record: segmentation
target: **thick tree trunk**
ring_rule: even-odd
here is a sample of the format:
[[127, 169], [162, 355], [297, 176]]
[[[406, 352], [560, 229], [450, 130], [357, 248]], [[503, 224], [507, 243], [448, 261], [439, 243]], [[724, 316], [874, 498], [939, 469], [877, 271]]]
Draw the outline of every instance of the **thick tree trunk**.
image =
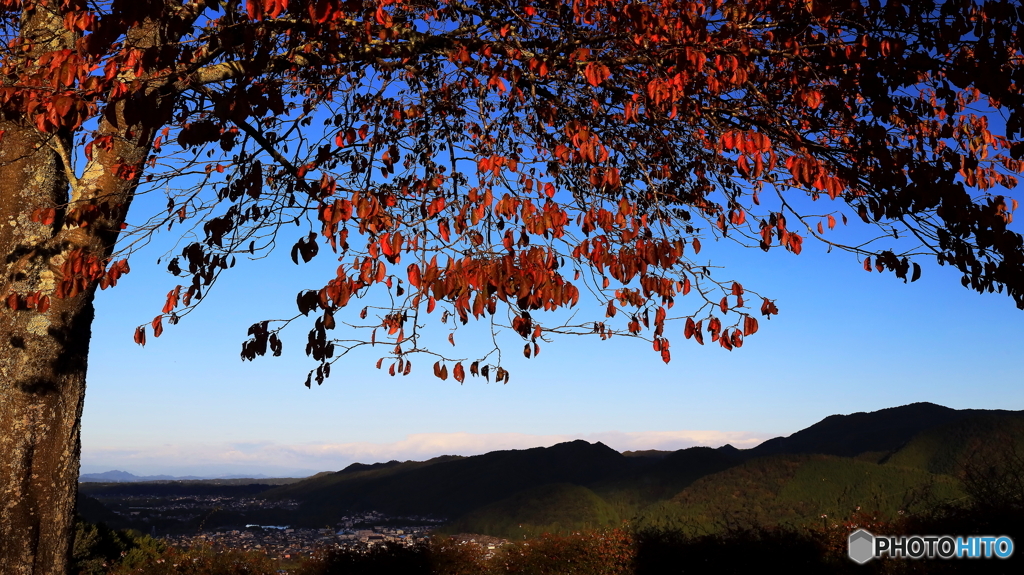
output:
[[[0, 247], [0, 383], [0, 575], [62, 574], [67, 571], [72, 539], [80, 455], [80, 423], [83, 404], [94, 287], [66, 299], [52, 297], [60, 280], [60, 268], [69, 246], [59, 219], [48, 225], [32, 221], [32, 213], [39, 208], [67, 209], [69, 183], [64, 165], [53, 145], [56, 140], [23, 123], [23, 118], [8, 118], [0, 124]], [[61, 16], [54, 7], [39, 7], [23, 16], [21, 34], [28, 64], [47, 52], [74, 46], [75, 36], [61, 25]], [[21, 294], [49, 298], [49, 309], [25, 309], [24, 300], [7, 300], [8, 296]]]
[[[80, 430], [97, 274], [107, 266], [147, 160], [156, 131], [169, 119], [175, 104], [174, 78], [137, 78], [130, 69], [119, 72], [123, 81], [140, 80], [146, 82], [143, 101], [129, 111], [129, 98], [109, 102], [94, 133], [98, 137], [110, 136], [110, 146], [98, 147], [77, 175], [71, 165], [75, 134], [42, 134], [21, 115], [0, 119], [0, 393], [0, 575], [62, 575], [68, 571], [80, 459]], [[47, 52], [75, 47], [76, 35], [65, 28], [57, 4], [40, 4], [23, 14], [21, 31], [26, 69]], [[174, 42], [201, 10], [181, 8], [180, 0], [167, 0], [167, 11], [136, 24], [126, 34], [126, 43], [141, 51]], [[65, 226], [65, 215], [75, 211], [73, 222]], [[39, 209], [50, 211], [40, 218]]]
[[[111, 136], [113, 145], [95, 150], [78, 175], [64, 163], [71, 162], [75, 134], [42, 134], [23, 117], [0, 118], [0, 270], [0, 575], [62, 575], [68, 571], [80, 461], [80, 428], [97, 277], [65, 262], [107, 266], [149, 153], [154, 134], [173, 110], [174, 96], [164, 96], [167, 80], [149, 82], [147, 108], [128, 115], [125, 100], [110, 103], [99, 121], [95, 136]], [[58, 8], [51, 2], [23, 14], [21, 34], [25, 49], [25, 67], [47, 52], [75, 47], [76, 35], [65, 28]], [[167, 41], [168, 14], [145, 20], [127, 32], [127, 42], [141, 50], [162, 45]], [[65, 226], [64, 216], [70, 211], [78, 212], [76, 222]], [[52, 217], [34, 218], [38, 209], [56, 210]], [[130, 71], [123, 71], [124, 80], [135, 79]], [[181, 2], [167, 0], [172, 9]], [[185, 14], [195, 19], [197, 10]]]
[[67, 571], [79, 470], [80, 430], [91, 322], [93, 289], [63, 300], [53, 297], [66, 248], [56, 224], [44, 225], [30, 220], [34, 209], [66, 204], [68, 184], [60, 159], [34, 130], [5, 125], [4, 139], [0, 145], [0, 244], [3, 254], [0, 298], [13, 294], [35, 294], [50, 297], [50, 308], [41, 313], [35, 309], [12, 309], [7, 301], [0, 303], [0, 543], [0, 574], [61, 574]]
[[[98, 133], [118, 136], [111, 149], [97, 151], [74, 185], [70, 185], [60, 151], [71, 146], [69, 137], [41, 134], [30, 126], [0, 122], [4, 134], [0, 147], [0, 252], [5, 253], [0, 276], [0, 544], [0, 575], [61, 575], [66, 572], [71, 545], [80, 456], [80, 429], [96, 280], [68, 290], [69, 277], [83, 272], [64, 263], [77, 256], [79, 262], [93, 261], [104, 267], [112, 252], [139, 179], [121, 179], [112, 167], [126, 164], [141, 173], [155, 128], [128, 124], [118, 108], [115, 124], [101, 119]], [[94, 206], [101, 215], [86, 225], [64, 225], [65, 212]], [[32, 213], [39, 209], [56, 209], [52, 222], [33, 220]], [[155, 100], [154, 114], [164, 111], [172, 100]], [[63, 279], [64, 293], [57, 297]], [[39, 302], [47, 297], [49, 307]], [[78, 286], [86, 280], [78, 276]]]

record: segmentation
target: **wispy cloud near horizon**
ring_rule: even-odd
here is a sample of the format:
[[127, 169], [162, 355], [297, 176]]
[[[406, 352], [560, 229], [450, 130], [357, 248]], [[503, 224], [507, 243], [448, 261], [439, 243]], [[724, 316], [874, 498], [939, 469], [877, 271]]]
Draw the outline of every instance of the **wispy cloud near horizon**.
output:
[[498, 450], [521, 449], [544, 447], [578, 439], [602, 443], [618, 451], [645, 450], [674, 450], [697, 446], [719, 447], [728, 443], [738, 448], [751, 448], [771, 437], [764, 434], [702, 430], [623, 432], [616, 431], [575, 435], [540, 435], [516, 433], [424, 433], [412, 434], [399, 441], [387, 443], [362, 442], [285, 444], [267, 441], [224, 443], [177, 444], [125, 447], [84, 447], [82, 457], [83, 474], [118, 469], [136, 474], [207, 475], [248, 473], [270, 475], [307, 475], [320, 471], [341, 469], [354, 462], [371, 463], [395, 460], [424, 460], [443, 455], [476, 455]]

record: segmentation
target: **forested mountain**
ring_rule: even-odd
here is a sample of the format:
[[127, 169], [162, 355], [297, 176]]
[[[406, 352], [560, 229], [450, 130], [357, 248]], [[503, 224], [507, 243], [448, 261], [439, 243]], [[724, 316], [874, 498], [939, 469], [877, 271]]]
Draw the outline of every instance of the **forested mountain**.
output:
[[511, 537], [628, 523], [636, 527], [670, 527], [698, 533], [751, 525], [796, 525], [833, 520], [859, 508], [885, 516], [915, 512], [963, 498], [971, 482], [984, 477], [970, 471], [1000, 465], [1014, 473], [1024, 469], [1024, 412], [989, 410], [954, 410], [926, 402], [865, 413], [834, 415], [789, 436], [772, 439], [752, 449], [695, 447], [671, 452], [657, 451], [620, 453], [600, 443], [578, 440], [545, 448], [499, 451], [470, 457], [444, 456], [421, 462], [356, 463], [338, 472], [326, 472], [285, 486], [247, 486], [249, 496], [300, 502], [290, 518], [292, 525], [328, 526], [346, 512], [376, 510], [394, 516], [431, 516], [450, 520], [445, 530]]

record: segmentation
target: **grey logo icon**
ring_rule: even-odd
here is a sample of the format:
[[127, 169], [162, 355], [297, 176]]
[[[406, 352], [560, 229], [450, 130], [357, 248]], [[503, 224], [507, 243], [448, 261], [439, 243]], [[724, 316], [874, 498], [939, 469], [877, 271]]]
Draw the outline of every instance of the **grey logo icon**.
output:
[[874, 536], [869, 532], [863, 529], [858, 529], [849, 535], [848, 542], [848, 554], [850, 559], [862, 565], [874, 557]]

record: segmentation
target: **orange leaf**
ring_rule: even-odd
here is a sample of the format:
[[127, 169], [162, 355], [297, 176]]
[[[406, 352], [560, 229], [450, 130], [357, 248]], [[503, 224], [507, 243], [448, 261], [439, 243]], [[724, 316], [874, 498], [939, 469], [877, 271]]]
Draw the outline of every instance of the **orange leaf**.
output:
[[748, 336], [754, 334], [758, 329], [758, 324], [757, 319], [751, 316], [747, 316], [744, 321], [744, 328], [743, 335]]
[[596, 87], [602, 83], [606, 79], [610, 76], [610, 69], [606, 65], [594, 62], [590, 62], [586, 67], [585, 72], [585, 76], [587, 80], [592, 86]]

